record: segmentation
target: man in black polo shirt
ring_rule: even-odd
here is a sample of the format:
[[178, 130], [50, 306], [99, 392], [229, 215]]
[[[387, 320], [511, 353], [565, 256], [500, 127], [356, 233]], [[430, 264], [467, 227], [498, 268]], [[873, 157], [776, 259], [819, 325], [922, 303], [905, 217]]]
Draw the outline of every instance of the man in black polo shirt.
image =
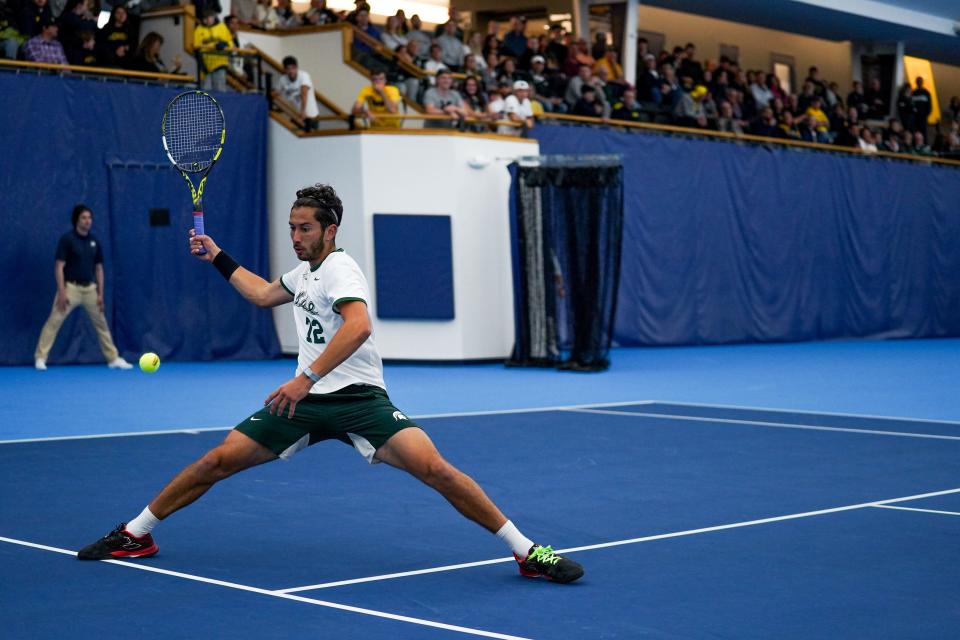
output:
[[39, 370], [47, 370], [46, 359], [64, 320], [77, 306], [82, 304], [97, 332], [101, 350], [110, 368], [121, 369], [131, 369], [131, 365], [122, 358], [113, 342], [103, 311], [104, 276], [102, 250], [99, 242], [90, 231], [92, 224], [92, 211], [82, 203], [74, 207], [72, 214], [74, 229], [60, 237], [55, 258], [55, 276], [57, 284], [57, 292], [52, 311], [41, 332], [35, 354], [35, 367]]

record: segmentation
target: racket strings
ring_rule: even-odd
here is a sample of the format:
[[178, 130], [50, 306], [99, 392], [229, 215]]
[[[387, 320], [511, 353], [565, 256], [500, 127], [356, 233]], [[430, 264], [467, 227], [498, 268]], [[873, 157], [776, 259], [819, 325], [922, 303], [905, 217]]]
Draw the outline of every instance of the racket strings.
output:
[[197, 172], [204, 170], [212, 164], [221, 145], [224, 122], [222, 112], [212, 98], [202, 93], [189, 93], [180, 96], [170, 105], [165, 128], [165, 139], [168, 151], [175, 164], [184, 171]]

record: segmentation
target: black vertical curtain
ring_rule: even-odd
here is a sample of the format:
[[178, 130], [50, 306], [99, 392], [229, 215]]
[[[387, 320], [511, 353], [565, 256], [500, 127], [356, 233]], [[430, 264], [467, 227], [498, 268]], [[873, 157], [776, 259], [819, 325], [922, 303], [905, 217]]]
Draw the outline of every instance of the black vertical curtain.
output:
[[623, 223], [623, 171], [618, 157], [604, 156], [580, 158], [544, 158], [510, 164], [512, 178], [511, 213], [514, 264], [515, 346], [507, 365], [556, 367], [584, 371], [600, 371], [608, 368], [619, 281], [621, 243]]

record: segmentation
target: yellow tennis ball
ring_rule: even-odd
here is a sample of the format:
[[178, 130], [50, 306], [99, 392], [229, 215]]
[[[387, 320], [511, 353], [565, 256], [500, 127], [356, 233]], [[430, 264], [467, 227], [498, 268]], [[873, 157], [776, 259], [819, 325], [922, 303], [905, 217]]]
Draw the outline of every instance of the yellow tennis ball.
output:
[[139, 366], [143, 372], [150, 373], [156, 372], [160, 365], [160, 360], [158, 354], [151, 352], [149, 352], [142, 355], [139, 360]]

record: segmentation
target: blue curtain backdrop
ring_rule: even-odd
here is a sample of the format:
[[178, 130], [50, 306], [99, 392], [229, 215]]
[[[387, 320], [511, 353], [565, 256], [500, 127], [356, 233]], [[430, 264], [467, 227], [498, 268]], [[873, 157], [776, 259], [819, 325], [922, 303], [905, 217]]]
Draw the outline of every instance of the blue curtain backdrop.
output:
[[[31, 364], [40, 328], [50, 312], [55, 292], [54, 253], [58, 237], [69, 229], [72, 205], [84, 201], [94, 212], [93, 233], [101, 240], [105, 258], [107, 318], [120, 352], [130, 360], [146, 350], [178, 360], [243, 359], [278, 356], [279, 346], [270, 311], [254, 308], [237, 294], [214, 269], [188, 254], [186, 232], [192, 225], [192, 206], [182, 177], [169, 166], [159, 137], [162, 110], [179, 89], [52, 77], [34, 77], [0, 73], [0, 194], [0, 216], [7, 239], [0, 247], [0, 270], [8, 303], [0, 307], [0, 364]], [[218, 94], [228, 126], [226, 147], [208, 182], [204, 198], [207, 231], [242, 264], [257, 273], [268, 273], [266, 187], [267, 111], [261, 96]], [[65, 322], [50, 357], [51, 362], [102, 362], [94, 333], [82, 309], [77, 309]], [[170, 226], [150, 226], [149, 210], [169, 208]]]
[[584, 127], [545, 125], [532, 130], [544, 154], [620, 153], [624, 156], [625, 210], [621, 279], [614, 337], [620, 345], [661, 345], [812, 340], [847, 337], [904, 338], [960, 335], [960, 170], [909, 163], [654, 135], [630, 134]]

